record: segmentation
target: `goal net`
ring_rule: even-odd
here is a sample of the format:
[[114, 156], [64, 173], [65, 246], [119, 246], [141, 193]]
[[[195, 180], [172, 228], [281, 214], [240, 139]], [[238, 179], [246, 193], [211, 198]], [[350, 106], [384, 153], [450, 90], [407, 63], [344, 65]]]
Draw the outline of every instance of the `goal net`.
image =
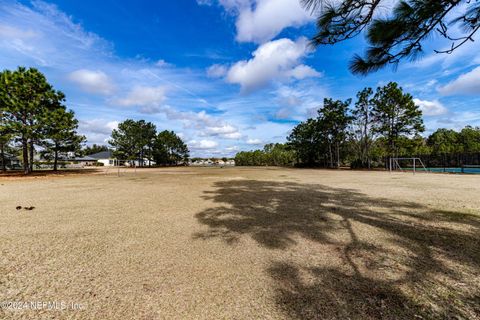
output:
[[417, 172], [429, 172], [420, 158], [390, 158], [390, 162], [389, 165], [390, 171], [413, 172], [414, 174]]

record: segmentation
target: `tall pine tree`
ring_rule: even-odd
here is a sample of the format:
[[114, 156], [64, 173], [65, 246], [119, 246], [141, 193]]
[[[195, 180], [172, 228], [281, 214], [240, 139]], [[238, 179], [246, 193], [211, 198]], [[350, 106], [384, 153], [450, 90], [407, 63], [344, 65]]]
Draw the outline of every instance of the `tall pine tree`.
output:
[[378, 88], [373, 99], [374, 106], [372, 112], [372, 116], [375, 123], [374, 128], [374, 132], [386, 139], [389, 158], [396, 156], [399, 148], [400, 137], [410, 137], [425, 130], [422, 117], [422, 112], [414, 102], [411, 95], [403, 93], [402, 89], [396, 82], [391, 82], [385, 86]]
[[64, 100], [64, 95], [60, 92], [54, 90], [52, 86], [48, 83], [44, 75], [36, 69], [32, 68], [28, 69], [21, 67], [12, 72], [7, 70], [2, 73], [0, 79], [0, 107], [4, 114], [4, 123], [6, 130], [17, 135], [22, 147], [22, 152], [24, 172], [26, 174], [30, 173], [33, 169], [34, 144], [39, 142], [43, 138], [45, 115], [50, 110], [60, 107]]

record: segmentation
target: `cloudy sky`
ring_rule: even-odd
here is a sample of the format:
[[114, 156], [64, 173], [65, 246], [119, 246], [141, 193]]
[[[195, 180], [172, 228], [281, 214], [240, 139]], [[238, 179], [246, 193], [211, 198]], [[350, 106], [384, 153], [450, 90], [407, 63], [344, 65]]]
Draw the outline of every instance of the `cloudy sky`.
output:
[[465, 45], [452, 55], [437, 55], [432, 50], [449, 47], [449, 43], [434, 37], [428, 43], [422, 61], [402, 63], [396, 71], [389, 69], [364, 77], [352, 76], [348, 70], [348, 63], [354, 54], [364, 52], [365, 43], [362, 37], [334, 46], [323, 47], [313, 51], [307, 41], [315, 32], [314, 17], [300, 7], [298, 0], [180, 0], [176, 1], [60, 0], [51, 2], [0, 0], [0, 68], [13, 69], [20, 65], [39, 68], [57, 89], [66, 93], [69, 108], [74, 110], [81, 123], [81, 132], [87, 136], [89, 143], [104, 143], [118, 123], [128, 118], [143, 119], [154, 122], [159, 130], [174, 130], [182, 136], [195, 156], [232, 155], [239, 150], [249, 150], [270, 142], [283, 142], [293, 126], [315, 114], [324, 97], [343, 99], [354, 97], [356, 92], [366, 86], [375, 87], [394, 80], [414, 96], [416, 103], [423, 109], [428, 133], [439, 127], [460, 128], [467, 124], [480, 125], [480, 45], [476, 42]]

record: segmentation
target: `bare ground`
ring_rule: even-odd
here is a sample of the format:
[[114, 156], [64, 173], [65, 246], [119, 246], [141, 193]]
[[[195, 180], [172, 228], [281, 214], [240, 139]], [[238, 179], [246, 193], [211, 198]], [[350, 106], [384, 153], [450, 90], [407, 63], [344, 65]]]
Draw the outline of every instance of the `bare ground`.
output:
[[480, 319], [480, 177], [436, 174], [391, 174], [387, 173], [267, 168], [177, 168], [173, 169], [151, 169], [123, 172], [119, 178], [113, 172], [24, 178], [0, 177], [0, 304], [0, 319], [358, 319]]

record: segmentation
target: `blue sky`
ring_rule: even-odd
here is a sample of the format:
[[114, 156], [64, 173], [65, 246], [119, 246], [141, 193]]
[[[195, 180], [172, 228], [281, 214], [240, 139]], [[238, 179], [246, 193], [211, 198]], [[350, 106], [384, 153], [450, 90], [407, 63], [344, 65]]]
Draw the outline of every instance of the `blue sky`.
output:
[[308, 45], [308, 38], [315, 33], [314, 18], [300, 7], [297, 0], [237, 0], [119, 1], [10, 1], [0, 0], [0, 68], [13, 69], [20, 65], [39, 68], [54, 86], [66, 94], [68, 107], [75, 111], [80, 121], [80, 131], [87, 136], [89, 143], [104, 143], [118, 123], [128, 118], [143, 119], [154, 122], [159, 130], [174, 130], [182, 136], [195, 156], [230, 156], [241, 150], [251, 150], [269, 142], [283, 142], [294, 125], [314, 115], [325, 97], [340, 99], [353, 98], [365, 86], [375, 87], [395, 80], [413, 96], [424, 111], [427, 133], [441, 127], [458, 129], [466, 125], [480, 125], [480, 47], [477, 42], [467, 44], [452, 55], [437, 55], [432, 49], [448, 47], [448, 42], [434, 37], [427, 43], [423, 60], [402, 63], [396, 71], [389, 69], [364, 77], [352, 76], [348, 70], [348, 62], [355, 53], [362, 53], [366, 46], [362, 37], [334, 46], [323, 47], [313, 51]]

